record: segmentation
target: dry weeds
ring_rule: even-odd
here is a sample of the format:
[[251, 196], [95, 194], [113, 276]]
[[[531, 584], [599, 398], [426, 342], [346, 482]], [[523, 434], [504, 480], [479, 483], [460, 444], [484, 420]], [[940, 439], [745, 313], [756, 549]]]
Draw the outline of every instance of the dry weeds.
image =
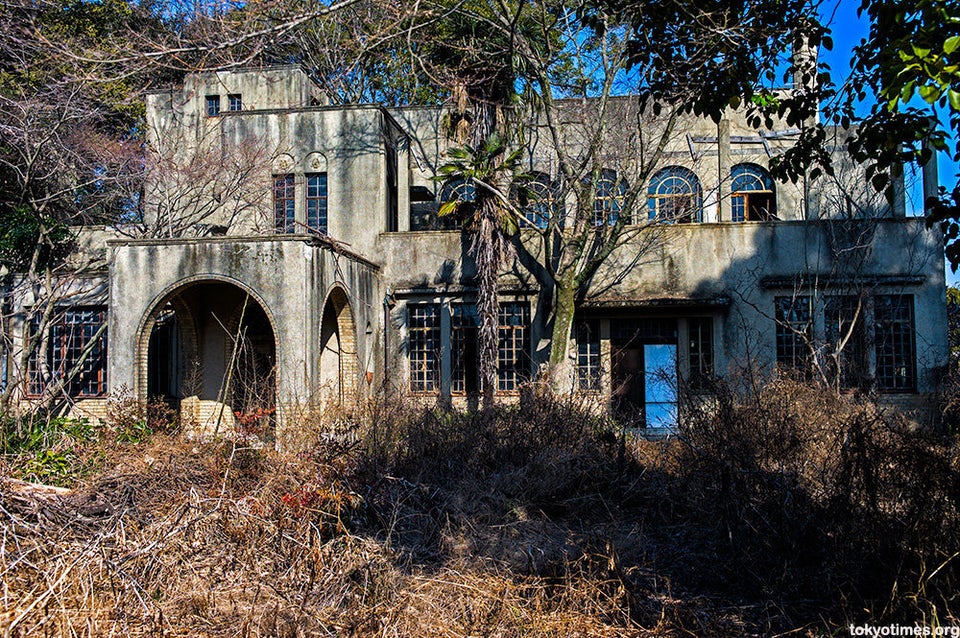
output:
[[69, 491], [11, 479], [12, 462], [0, 480], [0, 630], [7, 636], [714, 636], [819, 635], [836, 632], [847, 622], [892, 620], [952, 624], [956, 608], [957, 476], [956, 446], [948, 439], [909, 434], [871, 404], [786, 384], [745, 401], [720, 389], [710, 410], [689, 416], [692, 428], [671, 442], [655, 443], [619, 436], [608, 423], [571, 402], [540, 401], [483, 416], [375, 402], [339, 420], [344, 431], [306, 453], [286, 455], [233, 442], [195, 443], [163, 434], [140, 444], [96, 443], [100, 470]]

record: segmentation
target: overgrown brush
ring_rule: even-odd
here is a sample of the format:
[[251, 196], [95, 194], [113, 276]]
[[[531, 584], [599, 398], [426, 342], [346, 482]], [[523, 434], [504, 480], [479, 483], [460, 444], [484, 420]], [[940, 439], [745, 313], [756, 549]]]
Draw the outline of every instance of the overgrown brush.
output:
[[0, 491], [0, 571], [4, 579], [0, 625], [11, 635], [192, 635], [306, 636], [310, 635], [737, 636], [834, 632], [846, 622], [956, 623], [959, 476], [954, 439], [914, 430], [871, 402], [781, 379], [750, 395], [718, 385], [711, 397], [686, 400], [680, 433], [666, 442], [634, 437], [575, 397], [537, 396], [534, 388], [515, 404], [479, 414], [420, 404], [385, 394], [324, 419], [335, 424], [313, 446], [296, 454], [281, 454], [236, 440], [206, 443], [173, 438], [162, 430], [136, 443], [117, 443], [117, 428], [87, 443], [102, 455], [101, 471], [70, 492], [6, 481]]

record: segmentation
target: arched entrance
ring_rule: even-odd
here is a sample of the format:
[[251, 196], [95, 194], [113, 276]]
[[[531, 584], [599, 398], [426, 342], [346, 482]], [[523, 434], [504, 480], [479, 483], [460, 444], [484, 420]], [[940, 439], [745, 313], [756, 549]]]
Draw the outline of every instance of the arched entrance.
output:
[[356, 391], [359, 371], [356, 335], [352, 312], [345, 291], [339, 287], [334, 287], [325, 302], [321, 319], [319, 368], [319, 379], [322, 396], [342, 403], [353, 398]]
[[162, 295], [141, 327], [138, 344], [142, 369], [138, 371], [138, 393], [152, 399], [161, 399], [178, 408], [185, 427], [197, 428], [199, 432], [238, 432], [272, 439], [275, 430], [277, 340], [271, 319], [264, 307], [250, 292], [231, 282], [205, 279], [186, 283]]

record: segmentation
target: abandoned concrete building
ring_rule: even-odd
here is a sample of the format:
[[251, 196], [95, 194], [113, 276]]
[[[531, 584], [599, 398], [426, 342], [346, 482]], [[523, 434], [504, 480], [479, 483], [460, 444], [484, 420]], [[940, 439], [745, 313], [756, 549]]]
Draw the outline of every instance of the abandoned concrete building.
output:
[[[374, 393], [384, 382], [430, 401], [467, 401], [478, 390], [475, 286], [468, 238], [452, 217], [437, 217], [438, 204], [454, 195], [469, 199], [471, 184], [442, 184], [434, 179], [450, 141], [450, 113], [443, 109], [325, 105], [307, 75], [293, 66], [188, 75], [182, 87], [148, 95], [147, 112], [153, 158], [138, 237], [117, 228], [85, 229], [83, 244], [103, 260], [71, 285], [78, 289], [50, 332], [47, 347], [19, 377], [27, 398], [73, 365], [86, 340], [99, 333], [98, 342], [70, 387], [78, 409], [98, 413], [109, 394], [125, 386], [137, 397], [164, 396], [195, 422], [233, 427], [249, 413], [270, 414], [278, 431], [295, 427], [297, 407]], [[934, 392], [948, 358], [942, 237], [920, 218], [906, 216], [902, 188], [891, 204], [865, 186], [862, 170], [846, 161], [847, 178], [775, 183], [767, 168], [797, 131], [751, 129], [741, 112], [731, 111], [721, 123], [687, 118], [638, 185], [636, 128], [651, 127], [626, 98], [611, 103], [610, 142], [591, 181], [595, 227], [627, 214], [639, 231], [616, 246], [577, 305], [568, 359], [573, 386], [642, 429], [670, 429], [678, 419], [678, 387], [750, 369], [758, 374], [833, 367], [840, 387], [871, 389], [889, 401], [916, 409]], [[544, 292], [517, 255], [502, 275], [497, 396], [515, 395], [549, 357], [552, 316]], [[542, 196], [527, 204], [519, 244], [534, 246], [554, 217], [559, 234], [574, 207], [569, 189], [557, 198], [558, 168], [547, 134], [532, 122], [525, 137], [525, 168]], [[577, 144], [574, 126], [590, 124], [589, 104], [569, 103], [570, 143]]]

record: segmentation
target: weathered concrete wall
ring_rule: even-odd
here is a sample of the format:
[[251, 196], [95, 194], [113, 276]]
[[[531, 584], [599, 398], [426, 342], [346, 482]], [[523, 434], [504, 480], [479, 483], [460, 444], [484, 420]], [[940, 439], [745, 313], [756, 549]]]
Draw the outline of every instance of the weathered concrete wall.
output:
[[[722, 297], [725, 309], [708, 311], [721, 317], [716, 365], [718, 371], [744, 363], [749, 354], [764, 365], [771, 365], [775, 352], [774, 297], [800, 294], [817, 296], [844, 294], [909, 294], [914, 296], [917, 346], [918, 391], [933, 392], [947, 355], [942, 237], [918, 218], [886, 218], [863, 221], [768, 222], [672, 225], [652, 227], [649, 232], [658, 238], [652, 246], [639, 250], [646, 242], [640, 238], [617, 249], [594, 279], [586, 305], [623, 311], [633, 306], [635, 314], [681, 313], [670, 305], [713, 304]], [[458, 295], [470, 287], [473, 270], [466, 237], [456, 230], [413, 233], [389, 233], [380, 237], [380, 252], [391, 257], [384, 264], [384, 280], [393, 288]], [[538, 288], [523, 267], [512, 262], [500, 280], [506, 288]], [[545, 342], [537, 349], [537, 341], [550, 333], [547, 324], [533, 327], [535, 356], [546, 357]], [[526, 232], [525, 247], [536, 256], [540, 250], [532, 232]], [[550, 317], [534, 310], [534, 319], [546, 322]]]
[[[356, 371], [377, 370], [376, 354], [377, 312], [367, 301], [379, 293], [377, 267], [348, 253], [338, 252], [313, 237], [294, 237], [197, 239], [170, 241], [146, 240], [111, 243], [110, 296], [109, 378], [112, 389], [126, 384], [141, 398], [145, 396], [148, 333], [152, 314], [167, 300], [202, 283], [224, 283], [223, 297], [245, 291], [261, 306], [271, 322], [276, 341], [277, 399], [279, 407], [305, 404], [314, 399], [318, 384], [319, 335], [323, 304], [331, 288], [338, 285], [349, 292], [357, 337], [355, 354], [365, 367], [356, 367]], [[202, 350], [213, 375], [219, 369], [225, 369], [225, 364], [209, 354], [218, 348], [214, 345]], [[205, 401], [214, 390], [205, 387]], [[185, 295], [187, 305], [193, 302]]]

